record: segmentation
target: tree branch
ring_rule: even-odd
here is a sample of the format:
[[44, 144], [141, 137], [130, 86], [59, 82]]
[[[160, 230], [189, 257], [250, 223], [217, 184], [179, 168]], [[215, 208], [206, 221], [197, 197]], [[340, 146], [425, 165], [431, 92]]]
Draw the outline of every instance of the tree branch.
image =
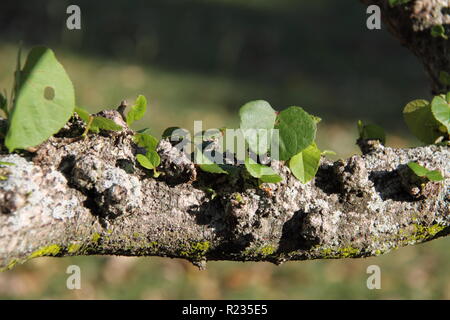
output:
[[[193, 163], [165, 139], [160, 142], [158, 149], [162, 159], [161, 177], [155, 180], [136, 163], [135, 156], [139, 149], [132, 140], [132, 131], [128, 129], [118, 133], [91, 135], [86, 139], [53, 137], [39, 147], [35, 154], [0, 156], [0, 160], [16, 164], [0, 170], [8, 179], [0, 183], [0, 267], [7, 268], [31, 258], [45, 255], [56, 256], [104, 254], [138, 256], [161, 256], [185, 258], [202, 267], [206, 260], [265, 261], [280, 263], [291, 260], [375, 256], [402, 246], [419, 243], [446, 235], [450, 232], [449, 192], [450, 152], [447, 146], [430, 146], [412, 149], [393, 149], [385, 147], [374, 141], [359, 141], [367, 154], [331, 163], [323, 158], [318, 174], [313, 181], [305, 185], [296, 180], [285, 165], [273, 162], [272, 166], [285, 180], [279, 184], [266, 184], [261, 189], [242, 169], [231, 175], [214, 175], [198, 171]], [[424, 162], [431, 169], [438, 169], [445, 173], [446, 181], [437, 183], [416, 183], [410, 176], [405, 165], [410, 161]]]
[[[268, 261], [275, 263], [296, 260], [376, 256], [400, 247], [427, 241], [450, 234], [450, 152], [448, 146], [429, 146], [412, 149], [391, 149], [373, 141], [358, 141], [364, 155], [331, 163], [323, 158], [316, 178], [305, 186], [296, 180], [283, 163], [273, 162], [272, 166], [285, 180], [280, 184], [265, 184], [262, 189], [242, 169], [229, 176], [208, 174], [198, 170], [194, 164], [167, 141], [161, 141], [158, 150], [162, 159], [161, 176], [155, 180], [135, 162], [135, 156], [140, 150], [132, 140], [133, 131], [126, 129], [118, 133], [91, 135], [86, 139], [78, 139], [85, 128], [74, 118], [60, 133], [40, 146], [35, 153], [8, 154], [0, 149], [0, 161], [14, 162], [14, 166], [0, 167], [0, 176], [7, 176], [6, 180], [0, 182], [0, 268], [9, 269], [16, 263], [36, 257], [104, 254], [139, 256], [161, 256], [186, 258], [202, 268], [207, 260]], [[361, 0], [367, 4], [381, 5], [384, 22], [398, 39], [420, 58], [431, 78], [434, 92], [444, 92], [450, 88], [439, 81], [440, 71], [450, 72], [450, 65], [447, 53], [448, 41], [430, 36], [430, 27], [450, 22], [445, 7], [448, 1], [428, 0], [413, 0], [405, 5], [390, 8], [385, 0]], [[427, 182], [414, 177], [406, 166], [409, 161], [418, 161], [430, 169], [439, 169], [445, 176], [444, 182]]]

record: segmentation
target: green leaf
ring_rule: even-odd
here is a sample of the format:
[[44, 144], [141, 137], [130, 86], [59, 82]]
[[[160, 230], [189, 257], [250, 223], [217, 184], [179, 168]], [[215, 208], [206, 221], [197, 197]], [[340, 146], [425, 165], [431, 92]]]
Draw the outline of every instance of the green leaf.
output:
[[440, 181], [444, 180], [444, 179], [440, 171], [436, 170], [432, 170], [434, 171], [429, 171], [426, 176], [430, 181]]
[[170, 128], [166, 128], [163, 133], [162, 136], [163, 139], [170, 138], [172, 138], [173, 133], [178, 130], [182, 128], [178, 127], [168, 127]]
[[360, 138], [364, 140], [377, 140], [381, 141], [382, 145], [386, 143], [386, 135], [383, 128], [379, 126], [373, 124], [363, 125], [362, 121], [358, 120], [358, 129]]
[[0, 165], [9, 166], [13, 166], [16, 164], [14, 163], [8, 162], [0, 161]]
[[325, 156], [328, 155], [332, 155], [334, 156], [338, 154], [334, 151], [332, 150], [323, 150], [321, 153], [321, 155]]
[[128, 127], [129, 126], [131, 126], [134, 121], [140, 120], [144, 116], [147, 109], [147, 101], [144, 95], [139, 95], [135, 102], [135, 103], [131, 108], [126, 117]]
[[319, 167], [320, 163], [321, 155], [321, 151], [317, 147], [315, 142], [304, 150], [290, 159], [289, 163], [289, 167], [294, 175], [298, 180], [304, 184], [308, 182], [315, 177]]
[[119, 131], [123, 129], [123, 127], [115, 123], [113, 120], [106, 118], [98, 116], [94, 116], [93, 119], [90, 129], [91, 131], [96, 132], [98, 133], [100, 129], [104, 130]]
[[293, 106], [283, 111], [278, 115], [275, 129], [279, 129], [279, 145], [280, 149], [279, 156], [280, 160], [288, 160], [293, 156], [299, 153], [313, 143], [316, 135], [316, 124], [312, 116], [302, 109], [303, 108]]
[[371, 124], [369, 124], [364, 126], [364, 130], [363, 137], [366, 139], [377, 140], [381, 141], [382, 145], [386, 143], [386, 136], [385, 132], [383, 128], [377, 125]]
[[155, 168], [151, 161], [144, 155], [140, 154], [136, 155], [136, 157], [137, 160], [141, 166], [147, 169], [151, 169], [151, 170]]
[[389, 0], [389, 5], [392, 7], [408, 3], [411, 0]]
[[444, 26], [440, 25], [436, 25], [431, 28], [431, 35], [434, 37], [440, 37], [447, 40], [448, 38], [448, 36], [446, 35]]
[[317, 125], [318, 124], [323, 120], [321, 118], [313, 115], [311, 115], [311, 116]]
[[199, 166], [201, 170], [209, 173], [220, 174], [229, 174], [225, 169], [224, 171], [223, 166], [213, 163], [211, 164], [203, 164], [199, 165]]
[[25, 65], [23, 69], [20, 73], [20, 85], [17, 91], [10, 118], [10, 126], [5, 140], [5, 144], [11, 152], [16, 149], [23, 149], [38, 145], [60, 130], [66, 123], [73, 113], [75, 105], [75, 98], [73, 86], [69, 78], [61, 64], [57, 60], [52, 50], [44, 47], [38, 47], [31, 50], [29, 54]]
[[123, 129], [123, 127], [117, 124], [113, 120], [103, 117], [97, 116], [93, 116], [87, 111], [79, 107], [75, 107], [75, 111], [80, 117], [87, 125], [86, 133], [82, 135], [85, 135], [89, 130], [95, 133], [99, 133], [101, 128], [103, 130], [119, 131]]
[[272, 174], [274, 175], [264, 175], [259, 178], [260, 181], [264, 183], [278, 183], [283, 181], [282, 177], [277, 174]]
[[159, 154], [155, 151], [150, 151], [145, 155], [139, 154], [135, 157], [140, 164], [142, 166], [145, 168], [154, 170], [155, 169], [160, 165], [161, 160]]
[[84, 109], [83, 109], [79, 107], [75, 107], [75, 111], [78, 115], [85, 123], [89, 123], [89, 121], [91, 116], [89, 112]]
[[264, 167], [263, 165], [259, 164], [257, 164], [254, 160], [250, 158], [246, 158], [245, 161], [245, 166], [247, 170], [250, 175], [256, 178], [260, 178], [262, 175], [262, 167]]
[[431, 106], [432, 112], [436, 120], [443, 124], [446, 128], [448, 133], [449, 131], [450, 133], [450, 106], [448, 102], [443, 98], [439, 96], [436, 96], [432, 101]]
[[154, 167], [155, 168], [156, 168], [160, 165], [161, 161], [159, 154], [155, 151], [153, 150], [151, 150], [147, 152], [146, 156]]
[[189, 132], [185, 129], [183, 129], [179, 127], [170, 127], [166, 129], [165, 129], [162, 135], [163, 140], [164, 139], [168, 139], [172, 142], [180, 142], [184, 140], [185, 138], [188, 142], [191, 137]]
[[146, 148], [148, 152], [149, 151], [156, 151], [157, 146], [159, 141], [153, 136], [149, 134], [145, 133], [136, 133], [133, 138], [134, 142], [140, 147]]
[[358, 120], [357, 124], [359, 136], [362, 137], [364, 132], [364, 126], [362, 121], [360, 120]]
[[433, 144], [442, 134], [439, 129], [440, 124], [435, 118], [431, 110], [431, 107], [428, 101], [424, 100], [414, 100], [407, 104], [404, 109], [403, 112], [404, 119], [407, 125], [410, 130], [418, 139], [427, 144]]
[[410, 162], [406, 165], [419, 177], [426, 177], [428, 180], [433, 181], [440, 181], [444, 180], [444, 179], [441, 173], [437, 170], [433, 170], [431, 171], [415, 162]]
[[425, 177], [429, 171], [429, 170], [415, 162], [410, 162], [407, 165], [417, 176], [421, 177]]
[[257, 178], [263, 182], [272, 183], [277, 183], [282, 181], [282, 178], [270, 167], [256, 163], [253, 159], [249, 158], [245, 158], [245, 166], [250, 175], [256, 178]]
[[[244, 136], [244, 137], [252, 151], [259, 154], [263, 154], [267, 152], [271, 138], [271, 131], [274, 127], [276, 116], [276, 112], [270, 105], [268, 102], [261, 100], [250, 102], [241, 107], [239, 112], [240, 118], [240, 127]], [[260, 129], [265, 130], [265, 134], [261, 134], [263, 132], [256, 132]]]

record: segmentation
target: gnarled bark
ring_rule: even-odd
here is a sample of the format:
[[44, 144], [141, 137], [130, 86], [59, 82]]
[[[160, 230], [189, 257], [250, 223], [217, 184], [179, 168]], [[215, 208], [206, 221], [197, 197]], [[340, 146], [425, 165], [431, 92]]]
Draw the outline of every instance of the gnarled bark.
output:
[[[132, 140], [133, 131], [127, 129], [121, 132], [89, 136], [86, 140], [70, 138], [50, 138], [32, 155], [1, 155], [0, 160], [16, 164], [3, 169], [8, 178], [0, 183], [0, 266], [4, 268], [29, 258], [44, 255], [55, 256], [101, 254], [128, 255], [152, 255], [185, 258], [200, 265], [207, 260], [269, 261], [280, 264], [285, 261], [324, 258], [359, 257], [378, 255], [404, 245], [415, 244], [448, 234], [450, 230], [449, 194], [450, 150], [445, 146], [430, 146], [412, 149], [391, 149], [373, 141], [363, 149], [369, 153], [333, 163], [323, 159], [318, 174], [312, 182], [304, 185], [294, 178], [287, 167], [278, 162], [271, 164], [285, 180], [280, 184], [267, 184], [261, 189], [243, 168], [228, 176], [208, 174], [197, 170], [194, 164], [166, 140], [161, 141], [158, 148], [162, 161], [160, 178], [154, 179], [136, 163], [135, 156], [139, 149]], [[425, 183], [414, 181], [405, 164], [411, 161], [418, 161], [447, 174], [445, 182]]]
[[[135, 156], [139, 149], [132, 140], [133, 131], [126, 129], [121, 132], [89, 135], [87, 139], [73, 138], [83, 133], [83, 126], [78, 120], [73, 122], [39, 147], [35, 153], [13, 154], [0, 153], [0, 161], [14, 162], [14, 166], [0, 167], [0, 176], [7, 176], [6, 181], [0, 181], [0, 268], [7, 269], [30, 258], [47, 255], [54, 256], [103, 254], [120, 255], [152, 255], [185, 258], [202, 267], [207, 260], [264, 261], [279, 263], [291, 260], [375, 256], [402, 246], [415, 244], [448, 235], [450, 231], [450, 151], [448, 146], [429, 146], [411, 149], [392, 149], [371, 141], [358, 141], [365, 154], [332, 163], [323, 158], [316, 178], [308, 184], [302, 185], [282, 163], [271, 163], [285, 181], [278, 184], [267, 184], [262, 188], [240, 168], [229, 176], [208, 174], [197, 170], [196, 166], [166, 140], [161, 141], [158, 150], [162, 159], [161, 176], [155, 180], [135, 162]], [[434, 90], [440, 92], [448, 89], [439, 82], [439, 71], [450, 69], [447, 54], [447, 42], [442, 39], [430, 37], [429, 26], [447, 22], [448, 15], [441, 16], [443, 1], [412, 1], [405, 6], [390, 8], [384, 0], [365, 0], [382, 6], [384, 19], [393, 33], [421, 59], [431, 76]], [[439, 169], [446, 178], [441, 183], [416, 180], [406, 166], [409, 161], [418, 161], [430, 169]], [[110, 110], [109, 115], [120, 119], [120, 114]], [[432, 20], [426, 18], [430, 12], [437, 12]]]

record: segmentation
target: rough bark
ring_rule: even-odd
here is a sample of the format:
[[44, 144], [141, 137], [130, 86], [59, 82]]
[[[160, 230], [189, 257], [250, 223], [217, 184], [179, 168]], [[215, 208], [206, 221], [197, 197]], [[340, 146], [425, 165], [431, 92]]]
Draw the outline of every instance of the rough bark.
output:
[[[207, 260], [271, 261], [278, 264], [288, 260], [373, 256], [381, 254], [401, 246], [418, 243], [448, 234], [450, 230], [449, 194], [450, 150], [445, 146], [430, 146], [412, 149], [392, 149], [375, 142], [359, 141], [368, 153], [332, 163], [324, 159], [316, 178], [305, 186], [294, 178], [287, 167], [280, 163], [271, 163], [285, 180], [278, 184], [267, 184], [262, 188], [241, 168], [229, 176], [208, 174], [197, 170], [194, 164], [167, 141], [161, 141], [158, 149], [162, 159], [161, 178], [155, 179], [135, 162], [135, 154], [140, 151], [133, 141], [131, 129], [117, 133], [92, 134], [86, 139], [54, 137], [42, 144], [34, 154], [12, 154], [0, 156], [0, 160], [15, 163], [15, 165], [1, 168], [8, 179], [0, 183], [0, 266], [6, 268], [30, 258], [45, 255], [56, 256], [102, 254], [127, 255], [152, 255], [185, 258], [201, 266]], [[445, 172], [447, 180], [437, 183], [424, 183], [413, 179], [405, 165], [411, 160], [426, 163], [427, 167]], [[69, 131], [78, 136], [83, 127], [72, 129], [80, 124], [74, 120]]]
[[[77, 139], [84, 130], [83, 123], [74, 118], [60, 133], [37, 148], [34, 153], [10, 154], [0, 149], [0, 161], [13, 162], [15, 166], [0, 166], [0, 175], [8, 178], [0, 183], [0, 268], [9, 269], [15, 264], [38, 256], [103, 255], [168, 256], [188, 259], [202, 268], [207, 260], [266, 261], [277, 263], [294, 260], [375, 256], [406, 245], [411, 245], [448, 235], [450, 231], [450, 151], [448, 146], [429, 146], [411, 149], [391, 149], [373, 141], [358, 141], [364, 154], [332, 163], [323, 158], [316, 178], [305, 186], [295, 179], [283, 163], [273, 162], [272, 166], [285, 180], [280, 184], [265, 184], [261, 189], [241, 166], [230, 176], [205, 174], [167, 141], [161, 141], [158, 150], [162, 159], [161, 176], [155, 180], [135, 162], [135, 155], [141, 151], [132, 140], [133, 132], [127, 128], [117, 133], [92, 134], [86, 139]], [[412, 1], [406, 6], [391, 8], [383, 1], [368, 1], [382, 6], [384, 19], [396, 36], [422, 60], [430, 74], [435, 91], [443, 90], [436, 77], [438, 71], [449, 67], [446, 52], [447, 42], [432, 37], [425, 27], [432, 25], [410, 16], [416, 5], [441, 5], [441, 1]], [[430, 169], [438, 169], [446, 176], [443, 182], [429, 182], [416, 179], [405, 165], [410, 161], [418, 161]], [[121, 115], [113, 110], [103, 114], [120, 122]]]

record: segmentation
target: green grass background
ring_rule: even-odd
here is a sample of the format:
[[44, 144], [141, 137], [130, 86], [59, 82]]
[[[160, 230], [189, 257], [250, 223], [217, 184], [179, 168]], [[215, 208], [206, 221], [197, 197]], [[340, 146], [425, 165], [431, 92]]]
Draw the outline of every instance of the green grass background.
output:
[[[401, 109], [410, 99], [430, 97], [427, 79], [418, 61], [384, 30], [370, 32], [365, 27], [365, 8], [356, 1], [338, 2], [329, 0], [313, 1], [268, 0], [248, 1], [239, 0], [145, 1], [110, 1], [108, 10], [100, 12], [101, 2], [77, 1], [83, 9], [83, 32], [70, 32], [64, 29], [65, 14], [60, 13], [69, 2], [48, 0], [6, 5], [0, 16], [0, 89], [11, 87], [18, 41], [23, 39], [26, 49], [35, 44], [45, 44], [53, 48], [74, 82], [78, 105], [87, 108], [92, 112], [115, 107], [125, 98], [131, 103], [138, 94], [144, 94], [149, 99], [149, 110], [145, 118], [134, 125], [136, 129], [149, 127], [157, 137], [168, 126], [180, 126], [191, 130], [194, 120], [203, 120], [204, 128], [238, 127], [238, 107], [251, 100], [266, 99], [277, 109], [298, 105], [323, 118], [318, 134], [318, 147], [337, 151], [337, 158], [359, 153], [355, 143], [357, 136], [356, 123], [358, 119], [376, 123], [386, 128], [388, 146], [403, 147], [419, 145], [407, 131], [401, 116]], [[278, 266], [261, 263], [209, 262], [207, 271], [199, 271], [187, 262], [178, 259], [109, 257], [39, 258], [0, 274], [0, 298], [13, 299], [37, 298], [78, 299], [348, 299], [450, 299], [450, 239], [441, 239], [425, 244], [401, 249], [377, 258], [293, 262]], [[72, 264], [80, 265], [82, 273], [82, 290], [66, 290], [66, 268]], [[382, 290], [368, 290], [366, 268], [373, 264], [380, 265], [382, 273]]]

